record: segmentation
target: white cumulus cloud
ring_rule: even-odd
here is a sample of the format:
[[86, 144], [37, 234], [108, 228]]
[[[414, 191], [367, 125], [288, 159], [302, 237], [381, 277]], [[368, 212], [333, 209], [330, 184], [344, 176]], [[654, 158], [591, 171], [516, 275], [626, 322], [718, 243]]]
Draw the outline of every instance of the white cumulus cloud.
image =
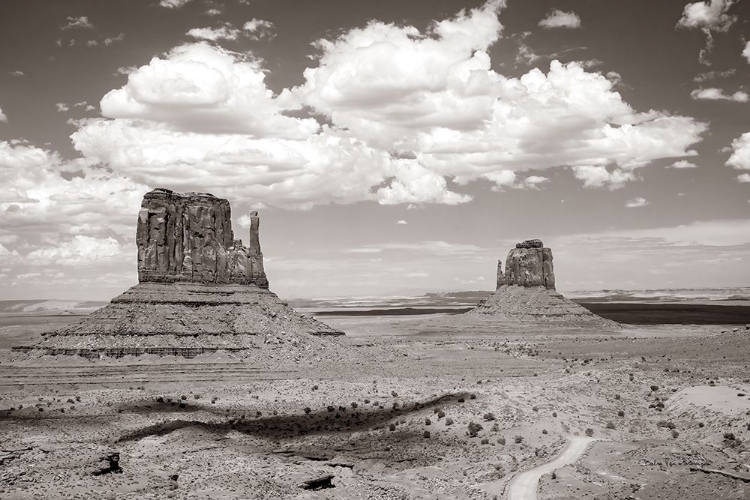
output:
[[641, 197], [637, 197], [626, 202], [626, 207], [629, 208], [636, 208], [643, 207], [649, 204], [649, 203], [646, 199]]
[[273, 38], [275, 34], [274, 33], [275, 25], [271, 22], [266, 20], [254, 18], [243, 25], [243, 30], [250, 34], [250, 37], [257, 40], [264, 38]]
[[748, 63], [750, 63], [750, 41], [747, 41], [742, 53], [743, 57], [745, 57]]
[[702, 89], [697, 89], [691, 92], [691, 97], [695, 100], [727, 100], [737, 102], [747, 102], [750, 100], [750, 96], [746, 92], [738, 91], [731, 95], [725, 94], [722, 89], [714, 88], [706, 88]]
[[697, 168], [699, 167], [695, 164], [686, 160], [680, 160], [675, 162], [668, 168], [681, 169], [688, 169]]
[[712, 32], [725, 32], [736, 20], [737, 16], [728, 14], [728, 10], [737, 0], [707, 0], [687, 4], [684, 8], [682, 16], [677, 23], [676, 28], [699, 29], [706, 35], [706, 46], [700, 51], [699, 58], [699, 62], [706, 65], [711, 65], [709, 58], [714, 46], [714, 42]]
[[544, 28], [568, 28], [573, 29], [581, 27], [581, 20], [579, 16], [572, 11], [568, 13], [558, 9], [554, 9], [549, 12], [545, 18], [539, 21], [538, 25]]
[[743, 134], [739, 137], [733, 140], [731, 147], [732, 153], [725, 165], [741, 170], [750, 170], [750, 132], [748, 132]]
[[93, 29], [94, 25], [90, 22], [87, 16], [73, 17], [66, 17], [67, 24], [61, 29], [65, 30], [74, 28], [78, 28]]
[[193, 0], [160, 0], [159, 6], [167, 8], [174, 9], [181, 8], [181, 7]]
[[7, 116], [3, 113], [2, 109], [0, 107], [0, 122], [7, 122], [8, 120]]

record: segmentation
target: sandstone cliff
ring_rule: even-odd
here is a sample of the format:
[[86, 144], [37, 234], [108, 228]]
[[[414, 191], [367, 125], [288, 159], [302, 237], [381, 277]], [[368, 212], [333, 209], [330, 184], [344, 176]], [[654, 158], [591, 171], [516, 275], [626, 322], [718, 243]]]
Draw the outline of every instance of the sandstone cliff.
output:
[[244, 247], [241, 240], [235, 240], [231, 222], [231, 209], [228, 201], [206, 193], [193, 193], [181, 194], [165, 189], [155, 189], [144, 196], [137, 223], [136, 240], [138, 251], [138, 273], [140, 282], [182, 282], [232, 284], [253, 284], [263, 288], [269, 288], [263, 265], [263, 258], [259, 242], [259, 219], [256, 212], [251, 212], [250, 247]]
[[544, 248], [541, 240], [535, 239], [518, 243], [509, 253], [506, 260], [506, 272], [502, 273], [500, 260], [498, 264], [498, 272], [497, 289], [504, 285], [517, 285], [526, 287], [539, 286], [555, 290], [555, 281], [552, 252], [550, 248]]

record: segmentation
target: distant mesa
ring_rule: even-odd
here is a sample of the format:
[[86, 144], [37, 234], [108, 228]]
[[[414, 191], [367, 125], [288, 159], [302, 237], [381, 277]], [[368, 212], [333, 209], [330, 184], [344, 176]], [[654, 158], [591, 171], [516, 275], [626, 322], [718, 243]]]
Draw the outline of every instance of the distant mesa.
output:
[[480, 302], [478, 306], [465, 314], [469, 316], [512, 322], [528, 322], [557, 323], [565, 325], [591, 325], [611, 327], [618, 327], [616, 323], [594, 314], [587, 309], [564, 297], [555, 290], [555, 279], [552, 250], [544, 246], [540, 239], [531, 239], [517, 244], [508, 254], [504, 271], [501, 260], [497, 263], [497, 290], [488, 298]]
[[112, 300], [108, 305], [92, 313], [79, 323], [47, 334], [42, 342], [30, 348], [14, 348], [14, 350], [42, 350], [48, 354], [76, 354], [88, 357], [152, 354], [192, 357], [198, 354], [220, 350], [239, 351], [254, 348], [271, 338], [274, 343], [306, 341], [309, 336], [336, 336], [344, 334], [321, 322], [298, 313], [269, 290], [259, 239], [259, 218], [257, 212], [250, 212], [249, 246], [234, 238], [229, 201], [204, 193], [176, 193], [167, 189], [155, 189], [144, 196], [138, 217], [136, 235], [139, 283]]

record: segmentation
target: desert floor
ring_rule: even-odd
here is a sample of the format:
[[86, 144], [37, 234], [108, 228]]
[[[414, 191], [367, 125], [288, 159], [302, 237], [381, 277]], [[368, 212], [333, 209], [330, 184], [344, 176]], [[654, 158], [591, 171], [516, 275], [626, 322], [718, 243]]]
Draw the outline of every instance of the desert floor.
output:
[[[266, 339], [262, 346], [243, 356], [220, 353], [187, 359], [149, 356], [95, 360], [73, 357], [40, 357], [8, 350], [10, 346], [35, 343], [42, 331], [59, 326], [53, 322], [0, 327], [0, 498], [307, 498], [480, 499], [505, 498], [519, 490], [517, 498], [533, 498], [534, 491], [507, 487], [514, 477], [553, 461], [552, 465], [539, 470], [539, 499], [750, 499], [750, 384], [750, 331], [743, 326], [668, 326], [630, 327], [608, 332], [535, 326], [459, 325], [454, 315], [388, 317], [330, 317], [324, 321], [347, 332], [346, 338], [331, 339], [328, 347], [305, 350], [304, 344], [293, 349], [282, 338]], [[581, 447], [573, 463], [553, 462], [569, 446]]]

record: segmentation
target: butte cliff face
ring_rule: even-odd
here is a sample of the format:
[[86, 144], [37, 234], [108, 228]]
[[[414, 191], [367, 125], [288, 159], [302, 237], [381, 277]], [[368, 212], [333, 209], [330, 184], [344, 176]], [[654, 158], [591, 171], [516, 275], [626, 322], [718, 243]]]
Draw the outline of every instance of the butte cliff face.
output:
[[250, 245], [246, 247], [233, 236], [229, 201], [203, 193], [178, 194], [163, 188], [145, 194], [138, 217], [136, 235], [139, 283], [112, 300], [110, 304], [92, 313], [79, 323], [47, 334], [41, 343], [33, 347], [49, 354], [76, 354], [89, 357], [151, 354], [192, 356], [219, 350], [251, 352], [267, 344], [288, 344], [297, 348], [313, 349], [319, 347], [311, 337], [344, 335], [324, 323], [298, 313], [269, 290], [259, 240], [259, 220], [257, 212], [251, 212]]
[[567, 299], [555, 291], [555, 278], [552, 253], [551, 249], [544, 246], [541, 240], [535, 239], [518, 243], [507, 255], [505, 271], [502, 267], [502, 261], [498, 261], [497, 272], [497, 287], [495, 293], [466, 314], [471, 317], [477, 317], [508, 322], [528, 322], [555, 323], [572, 326], [595, 325], [599, 327], [617, 328], [617, 324], [598, 316], [581, 306]]
[[498, 270], [497, 289], [504, 285], [515, 285], [527, 287], [540, 286], [553, 290], [555, 289], [555, 281], [552, 252], [550, 248], [545, 248], [541, 240], [526, 240], [517, 244], [515, 248], [511, 249], [507, 257], [505, 272], [502, 271], [501, 261], [498, 261]]
[[157, 189], [145, 194], [138, 217], [136, 239], [138, 251], [138, 271], [139, 281], [161, 283], [186, 282], [256, 285], [262, 288], [269, 288], [263, 265], [263, 257], [259, 242], [259, 220], [257, 212], [251, 212], [250, 247], [244, 247], [241, 240], [235, 240], [231, 222], [231, 209], [228, 201], [206, 193], [195, 193], [179, 194], [166, 189]]

